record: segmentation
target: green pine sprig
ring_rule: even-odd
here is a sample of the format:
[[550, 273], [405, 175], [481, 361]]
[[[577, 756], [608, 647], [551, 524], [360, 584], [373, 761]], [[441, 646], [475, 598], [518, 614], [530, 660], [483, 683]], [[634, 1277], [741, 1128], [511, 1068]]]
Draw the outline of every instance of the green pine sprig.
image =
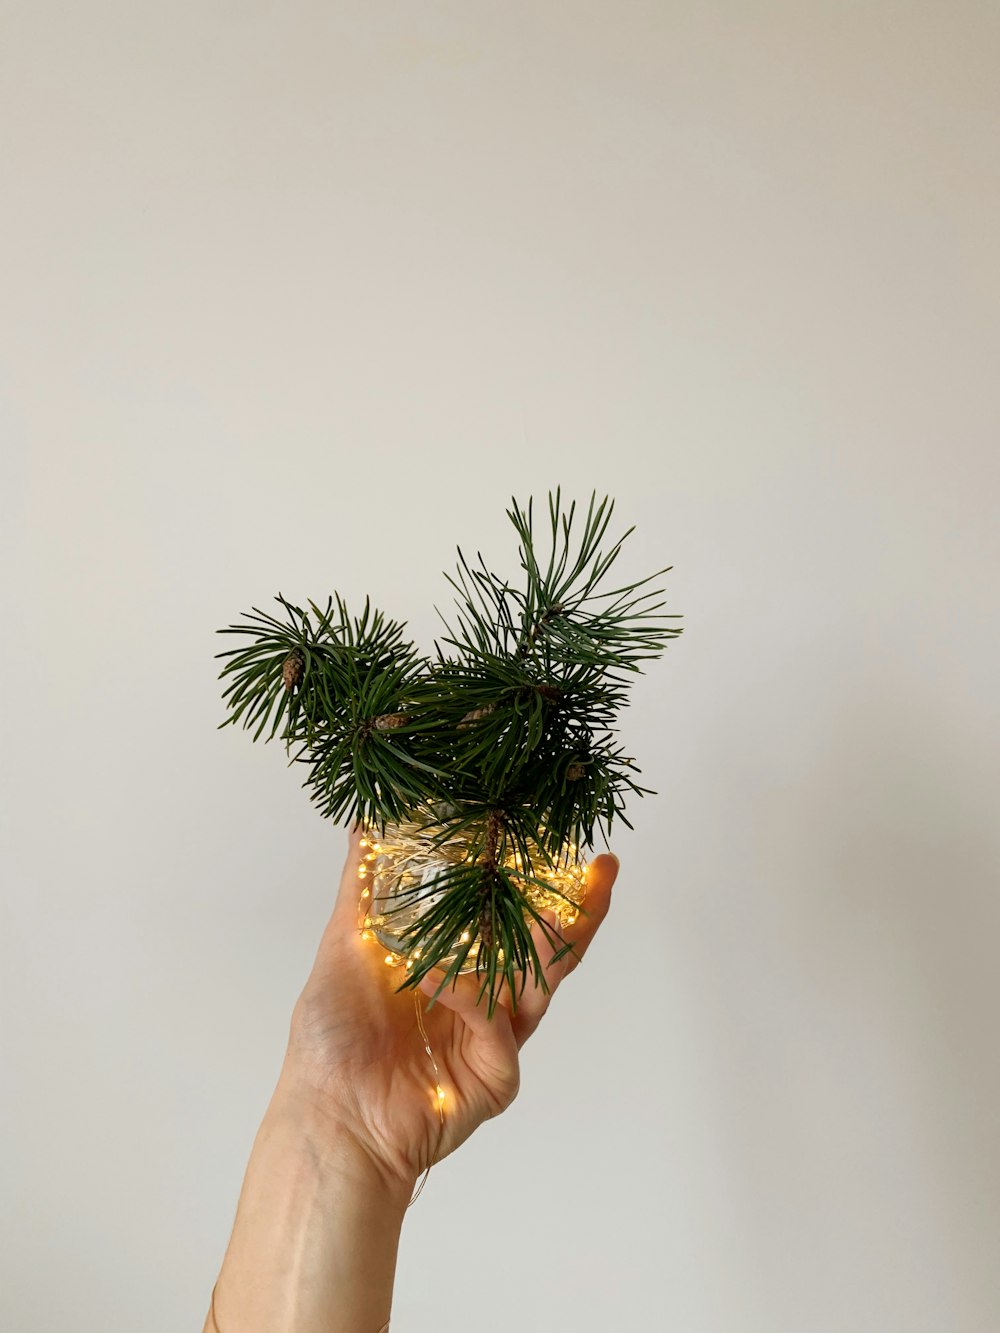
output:
[[[638, 769], [614, 738], [631, 680], [683, 630], [670, 624], [658, 579], [672, 567], [635, 582], [604, 588], [631, 529], [613, 541], [608, 535], [615, 503], [592, 495], [586, 510], [564, 505], [559, 490], [549, 495], [547, 519], [538, 537], [531, 499], [506, 511], [518, 538], [519, 577], [513, 582], [491, 572], [480, 554], [471, 562], [460, 549], [452, 586], [456, 606], [429, 658], [404, 637], [405, 623], [387, 619], [367, 602], [360, 616], [353, 617], [338, 594], [303, 610], [278, 594], [281, 616], [254, 609], [219, 633], [242, 635], [243, 645], [221, 653], [227, 726], [238, 724], [258, 738], [284, 740], [290, 763], [306, 764], [304, 786], [323, 817], [375, 826], [423, 820], [431, 840], [466, 839], [466, 859], [434, 882], [438, 897], [404, 937], [413, 962], [400, 988], [414, 986], [447, 956], [453, 957], [440, 988], [451, 983], [477, 940], [476, 971], [491, 1014], [505, 984], [513, 1007], [530, 974], [546, 987], [531, 925], [560, 956], [568, 947], [523, 894], [564, 856], [567, 845], [593, 848], [596, 835], [606, 838], [630, 799], [652, 793], [637, 782]], [[521, 870], [511, 870], [512, 852], [520, 854]], [[455, 943], [468, 931], [469, 943], [455, 951]]]

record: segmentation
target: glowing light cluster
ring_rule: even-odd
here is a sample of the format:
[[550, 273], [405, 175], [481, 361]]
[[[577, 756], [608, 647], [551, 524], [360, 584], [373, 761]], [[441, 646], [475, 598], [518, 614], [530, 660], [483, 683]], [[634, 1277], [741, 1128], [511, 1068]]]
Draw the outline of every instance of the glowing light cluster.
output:
[[[406, 852], [407, 847], [386, 846], [366, 836], [360, 839], [362, 859], [358, 869], [358, 878], [362, 883], [358, 905], [358, 924], [362, 940], [379, 940], [379, 932], [385, 929], [387, 916], [375, 906], [383, 887], [383, 869], [387, 864], [395, 865], [400, 854]], [[441, 1074], [426, 1031], [420, 993], [414, 992], [417, 1025], [433, 1072], [434, 1082], [428, 1089], [432, 1105], [439, 1120], [439, 1136], [435, 1155], [440, 1147], [445, 1127], [444, 1107], [447, 1094], [440, 1080]], [[413, 950], [410, 957], [391, 947], [383, 955], [384, 964], [391, 969], [403, 965], [409, 971], [422, 953], [419, 947]], [[430, 1170], [429, 1163], [409, 1203], [414, 1203], [424, 1187]], [[374, 897], [368, 883], [369, 879], [375, 891]]]
[[[359, 905], [359, 929], [364, 939], [374, 939], [383, 946], [386, 967], [411, 969], [421, 950], [407, 950], [402, 943], [403, 934], [445, 891], [435, 889], [435, 881], [442, 873], [468, 859], [469, 837], [458, 835], [434, 847], [425, 825], [412, 824], [387, 827], [378, 842], [369, 836], [361, 838], [362, 859], [358, 873], [363, 885]], [[567, 844], [555, 864], [549, 864], [541, 850], [530, 845], [531, 861], [526, 865], [522, 853], [512, 850], [503, 863], [527, 903], [536, 912], [551, 912], [560, 928], [575, 924], [586, 890], [587, 867], [577, 844]], [[463, 929], [441, 961], [447, 967], [460, 949], [470, 946], [460, 971], [474, 971], [480, 942], [479, 933]]]

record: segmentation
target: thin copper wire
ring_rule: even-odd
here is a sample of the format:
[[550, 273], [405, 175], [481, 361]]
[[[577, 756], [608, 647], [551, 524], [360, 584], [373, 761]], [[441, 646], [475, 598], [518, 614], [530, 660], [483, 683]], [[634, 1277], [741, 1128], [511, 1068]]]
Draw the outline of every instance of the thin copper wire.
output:
[[418, 1026], [424, 1045], [425, 1050], [431, 1062], [435, 1077], [435, 1097], [439, 1118], [439, 1130], [437, 1144], [420, 1182], [407, 1207], [411, 1206], [416, 1200], [423, 1188], [434, 1160], [440, 1148], [444, 1130], [444, 1117], [443, 1100], [441, 1095], [440, 1072], [427, 1035], [423, 1019], [423, 1013], [419, 995], [415, 990], [414, 1001]]

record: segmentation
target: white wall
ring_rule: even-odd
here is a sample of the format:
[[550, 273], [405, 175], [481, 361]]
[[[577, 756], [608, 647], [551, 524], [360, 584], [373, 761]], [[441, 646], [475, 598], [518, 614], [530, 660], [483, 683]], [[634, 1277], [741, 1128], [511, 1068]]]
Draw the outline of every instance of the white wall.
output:
[[429, 643], [456, 542], [506, 557], [504, 502], [554, 486], [615, 493], [639, 573], [661, 563], [685, 630], [637, 691], [626, 733], [659, 795], [635, 809], [612, 918], [524, 1057], [524, 1088], [513, 1108], [433, 1173], [405, 1228], [393, 1324], [410, 1331], [641, 1327], [699, 1333], [978, 1333], [1000, 1328], [1000, 1068], [998, 1062], [997, 430], [1000, 10], [992, 3], [486, 3], [34, 2], [0, 4], [4, 593], [4, 1213], [0, 1324], [14, 1333], [198, 1329], [228, 1234], [245, 1159], [275, 1078], [292, 1006], [331, 902], [345, 839], [321, 820], [274, 748], [222, 730], [214, 630], [274, 596], [371, 595]]

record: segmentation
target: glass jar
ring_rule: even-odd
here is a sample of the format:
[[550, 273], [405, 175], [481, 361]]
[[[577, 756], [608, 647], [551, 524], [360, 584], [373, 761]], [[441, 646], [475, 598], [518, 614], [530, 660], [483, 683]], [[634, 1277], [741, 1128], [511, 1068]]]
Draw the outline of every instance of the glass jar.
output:
[[[387, 951], [386, 962], [403, 964], [420, 954], [403, 937], [406, 931], [439, 901], [447, 890], [447, 879], [453, 868], [469, 861], [469, 832], [461, 831], [442, 841], [435, 841], [436, 827], [424, 821], [386, 826], [383, 834], [372, 832], [363, 840], [361, 874], [362, 883], [358, 925], [366, 937], [372, 937]], [[530, 865], [526, 867], [520, 854], [511, 851], [501, 863], [527, 903], [537, 911], [554, 911], [558, 928], [573, 924], [584, 898], [586, 864], [575, 845], [567, 844], [553, 866], [541, 849], [529, 842]], [[478, 931], [462, 931], [440, 963], [446, 968], [471, 939], [471, 944], [459, 972], [474, 972], [480, 939]]]

